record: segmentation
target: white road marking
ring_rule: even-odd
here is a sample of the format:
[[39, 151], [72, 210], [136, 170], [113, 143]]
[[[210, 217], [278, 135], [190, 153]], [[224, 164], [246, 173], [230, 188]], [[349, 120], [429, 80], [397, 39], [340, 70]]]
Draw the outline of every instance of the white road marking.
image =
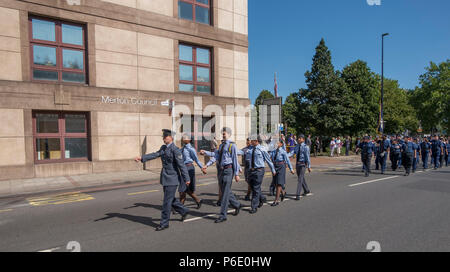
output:
[[373, 180], [359, 183], [348, 185], [349, 187], [353, 187], [357, 186], [364, 185], [377, 182], [380, 181], [382, 181], [392, 179], [400, 177], [398, 176], [392, 176], [390, 177], [389, 177]]
[[57, 248], [53, 248], [39, 251], [37, 252], [52, 252], [56, 250], [60, 249], [60, 247], [55, 247]]

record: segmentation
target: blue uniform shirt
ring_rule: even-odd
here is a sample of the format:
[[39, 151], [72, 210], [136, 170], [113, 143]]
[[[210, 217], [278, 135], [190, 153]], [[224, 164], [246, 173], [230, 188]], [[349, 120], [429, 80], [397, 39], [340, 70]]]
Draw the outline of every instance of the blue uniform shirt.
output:
[[[216, 162], [222, 162], [217, 166], [222, 168], [223, 167], [227, 166], [232, 165], [234, 172], [236, 176], [239, 174], [240, 166], [237, 159], [238, 153], [236, 146], [236, 144], [228, 140], [223, 142], [215, 152], [206, 152], [205, 154], [210, 157], [211, 157], [211, 159], [207, 164], [207, 166], [209, 166]], [[220, 155], [222, 151], [222, 158]], [[228, 149], [232, 149], [230, 154], [230, 150]], [[231, 148], [230, 148], [230, 145], [232, 145]]]
[[[269, 166], [272, 172], [273, 173], [277, 172], [276, 171], [274, 166], [267, 151], [264, 150], [261, 145], [257, 145], [257, 146], [253, 148], [248, 150], [247, 154], [246, 159], [250, 168], [264, 168], [265, 166], [264, 162], [266, 162]], [[254, 165], [252, 165], [253, 153], [255, 153], [254, 158]]]
[[182, 148], [182, 152], [185, 165], [186, 164], [191, 164], [195, 161], [200, 168], [203, 168], [203, 166], [198, 157], [197, 154], [196, 150], [194, 149], [190, 143], [189, 143]]
[[290, 157], [292, 157], [295, 153], [297, 157], [297, 162], [300, 162], [305, 163], [305, 164], [307, 168], [311, 168], [310, 153], [310, 151], [309, 146], [304, 143], [300, 144], [299, 144], [287, 155]]
[[375, 145], [371, 142], [361, 142], [359, 146], [359, 149], [360, 147], [362, 153], [360, 154], [368, 154], [370, 155], [375, 152]]
[[[272, 151], [271, 154], [272, 161], [275, 163], [284, 162], [286, 163], [291, 171], [293, 171], [293, 168], [288, 155], [286, 151], [283, 147], [277, 149]], [[277, 151], [278, 149], [278, 153]]]
[[401, 145], [401, 147], [402, 151], [406, 153], [414, 153], [414, 148], [415, 144], [412, 142], [407, 142], [406, 144], [406, 142]]
[[397, 154], [401, 153], [401, 144], [397, 143], [393, 144], [392, 143], [391, 149], [393, 153]]
[[422, 142], [420, 145], [420, 149], [422, 152], [429, 153], [429, 151], [431, 148], [431, 144], [428, 142]]

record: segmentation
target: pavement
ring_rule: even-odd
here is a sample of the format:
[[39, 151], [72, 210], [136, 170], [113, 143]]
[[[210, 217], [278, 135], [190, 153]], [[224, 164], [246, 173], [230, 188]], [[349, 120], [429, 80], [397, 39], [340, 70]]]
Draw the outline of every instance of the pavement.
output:
[[[59, 192], [75, 190], [84, 192], [87, 191], [127, 187], [139, 185], [159, 184], [160, 169], [151, 169], [153, 170], [139, 171], [113, 172], [96, 174], [54, 177], [44, 178], [21, 179], [0, 181], [0, 198], [16, 196], [21, 196], [52, 192]], [[340, 169], [353, 166], [360, 164], [358, 156], [351, 156], [347, 157], [334, 158], [322, 157], [312, 158], [312, 163], [317, 170]], [[208, 175], [203, 175], [198, 167], [196, 167], [197, 175], [200, 179], [214, 177], [216, 176], [216, 168], [211, 166], [208, 170]]]
[[[154, 229], [159, 223], [161, 214], [162, 190], [161, 185], [153, 184], [91, 192], [75, 192], [26, 197], [5, 198], [0, 200], [0, 251], [32, 251], [55, 252], [77, 250], [85, 252], [94, 251], [197, 252], [284, 252], [325, 251], [340, 252], [344, 251], [366, 252], [376, 248], [382, 251], [417, 251], [421, 252], [450, 251], [450, 168], [435, 170], [420, 171], [405, 178], [402, 171], [388, 171], [384, 176], [375, 170], [367, 179], [358, 167], [343, 169], [331, 169], [313, 172], [305, 176], [314, 195], [295, 201], [293, 193], [296, 189], [296, 177], [289, 174], [287, 178], [288, 198], [276, 208], [266, 205], [253, 215], [249, 214], [249, 202], [243, 200], [246, 189], [246, 182], [233, 183], [233, 190], [245, 207], [237, 217], [230, 215], [225, 223], [214, 224], [219, 208], [213, 205], [217, 198], [217, 180], [212, 176], [198, 181], [198, 194], [205, 202], [199, 211], [190, 198], [186, 203], [191, 211], [186, 221], [180, 223], [180, 215], [172, 215], [169, 229], [156, 233]], [[262, 187], [266, 195], [271, 178], [267, 176]], [[270, 203], [274, 197], [268, 197]]]

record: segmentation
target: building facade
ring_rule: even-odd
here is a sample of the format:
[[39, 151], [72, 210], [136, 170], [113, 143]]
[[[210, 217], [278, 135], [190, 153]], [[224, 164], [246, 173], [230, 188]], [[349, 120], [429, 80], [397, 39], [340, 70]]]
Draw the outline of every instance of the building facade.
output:
[[[237, 145], [244, 145], [243, 137], [249, 132], [237, 128], [234, 114], [228, 114], [225, 108], [231, 105], [246, 108], [250, 104], [248, 92], [248, 23], [247, 0], [0, 0], [0, 180], [71, 175], [143, 169], [132, 160], [143, 153], [157, 151], [161, 145], [161, 129], [171, 127], [181, 117], [191, 120], [192, 127], [183, 131], [196, 134], [195, 146], [199, 149], [208, 149], [211, 140], [206, 140], [205, 124], [216, 127], [218, 120], [232, 119], [228, 126], [233, 127]], [[213, 104], [222, 109], [205, 114], [204, 109]], [[174, 111], [173, 105], [183, 105], [186, 109], [182, 114]], [[161, 162], [148, 163], [147, 168], [158, 168]], [[250, 118], [244, 118], [246, 126]]]

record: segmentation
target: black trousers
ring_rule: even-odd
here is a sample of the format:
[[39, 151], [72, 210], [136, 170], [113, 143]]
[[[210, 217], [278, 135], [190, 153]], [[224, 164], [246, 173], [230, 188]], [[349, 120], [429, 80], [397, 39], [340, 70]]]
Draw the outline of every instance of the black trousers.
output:
[[402, 163], [405, 169], [407, 174], [409, 174], [410, 173], [414, 157], [415, 156], [411, 153], [403, 153], [402, 156]]
[[372, 154], [365, 154], [363, 153], [361, 158], [362, 160], [362, 161], [364, 168], [365, 174], [368, 175], [371, 171], [370, 172], [371, 162]]
[[400, 159], [400, 154], [398, 153], [393, 153], [392, 156], [392, 170], [395, 171], [396, 171], [398, 167], [398, 163]]

